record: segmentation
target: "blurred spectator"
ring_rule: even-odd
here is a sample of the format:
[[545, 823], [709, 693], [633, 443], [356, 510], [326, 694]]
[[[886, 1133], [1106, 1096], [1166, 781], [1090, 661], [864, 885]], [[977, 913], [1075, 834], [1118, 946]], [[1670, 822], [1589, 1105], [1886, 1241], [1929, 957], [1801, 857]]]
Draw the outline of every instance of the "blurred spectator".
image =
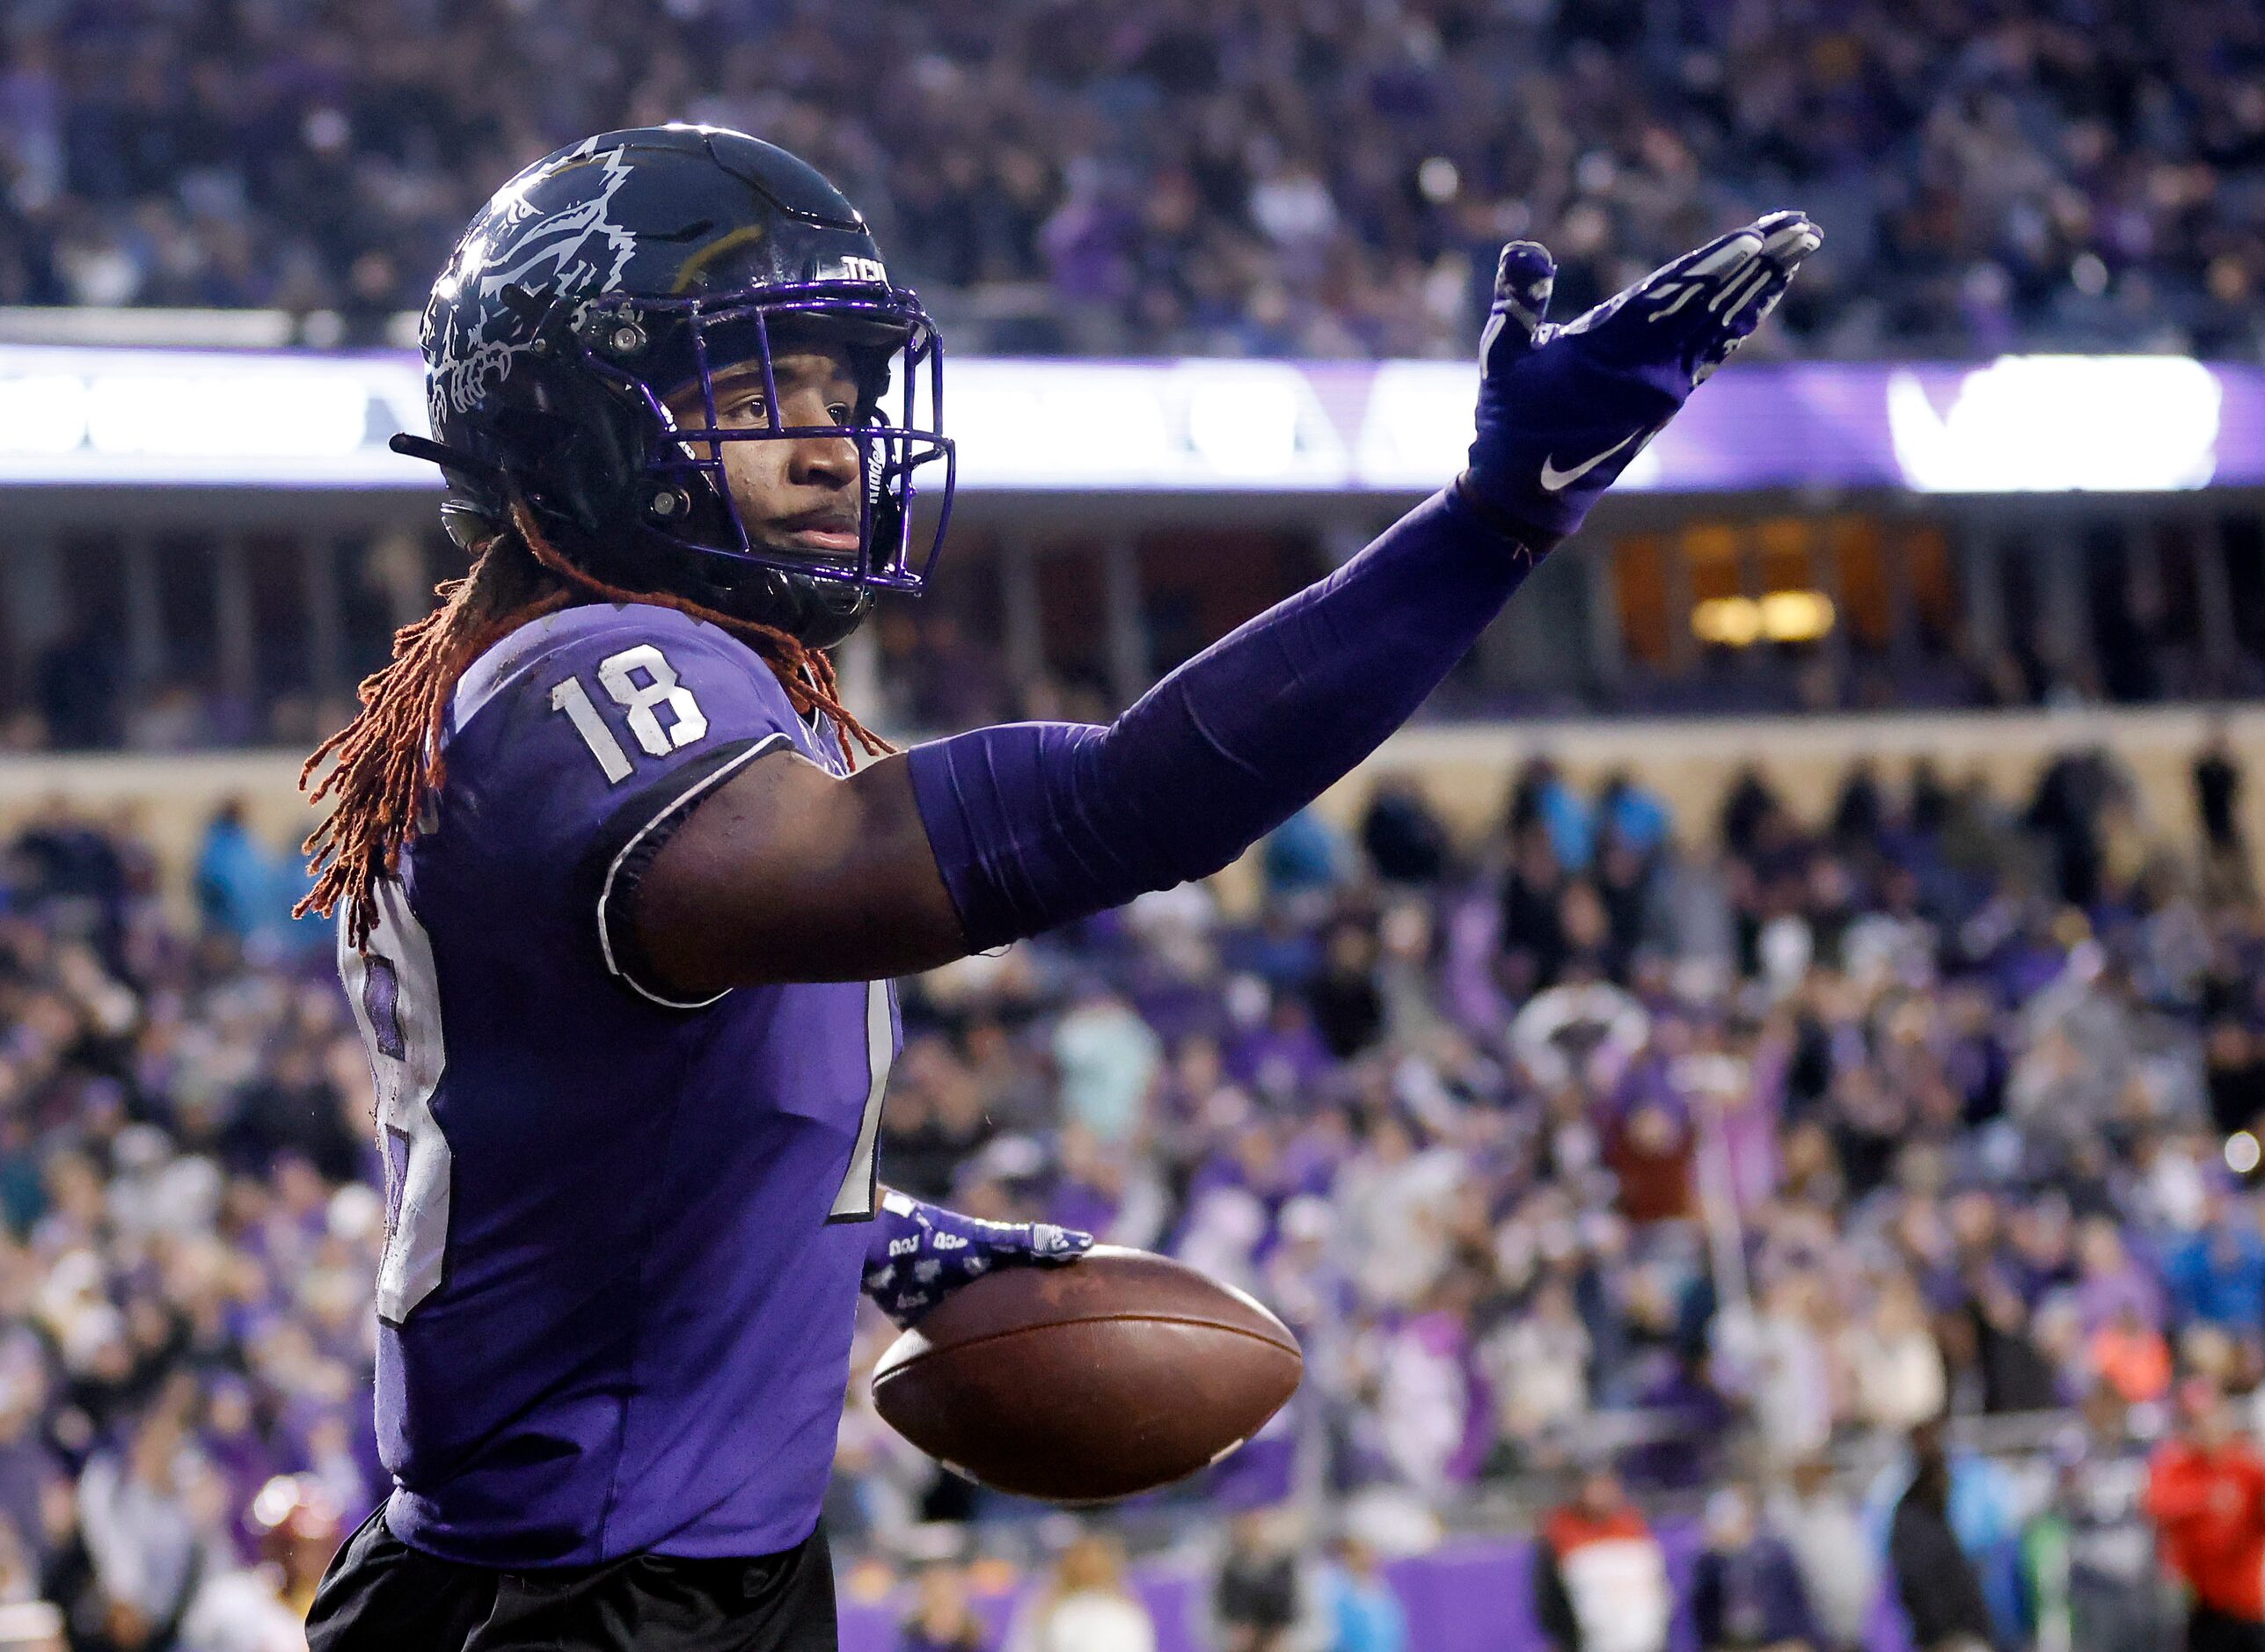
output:
[[1536, 1288], [1527, 1312], [1506, 1318], [1480, 1348], [1480, 1362], [1492, 1388], [1502, 1435], [1530, 1452], [1545, 1438], [1581, 1422], [1589, 1408], [1594, 1343], [1581, 1319], [1572, 1290], [1562, 1279], [1550, 1279]]
[[2190, 1652], [2250, 1652], [2265, 1643], [2265, 1464], [2251, 1443], [2236, 1436], [2229, 1407], [2210, 1379], [2196, 1376], [2183, 1384], [2177, 1397], [2178, 1432], [2159, 1450], [2151, 1466], [2146, 1507], [2156, 1523], [2166, 1560], [2188, 1592], [2190, 1600], [2185, 1642]]
[[2265, 1117], [2265, 1038], [2231, 1012], [2212, 1023], [2208, 1031], [2205, 1077], [2211, 1120], [2220, 1135], [2229, 1137], [2248, 1130], [2254, 1139]]
[[1321, 969], [1307, 989], [1306, 997], [1316, 1030], [1329, 1055], [1338, 1060], [1350, 1059], [1372, 1045], [1383, 1029], [1385, 1007], [1377, 980], [1379, 949], [1377, 935], [1364, 924], [1345, 921], [1330, 929], [1326, 939]]
[[2128, 1304], [2118, 1307], [2115, 1319], [2094, 1333], [2089, 1349], [2091, 1366], [2126, 1404], [2159, 1400], [2168, 1392], [2174, 1374], [2169, 1344], [2159, 1331], [2142, 1319], [2137, 1307]]
[[1347, 872], [1345, 846], [1336, 828], [1312, 807], [1299, 811], [1262, 840], [1258, 852], [1269, 895], [1277, 900], [1324, 894], [1341, 881]]
[[1229, 1523], [1226, 1546], [1210, 1589], [1210, 1619], [1217, 1652], [1307, 1652], [1326, 1631], [1315, 1592], [1316, 1581], [1290, 1531], [1289, 1510], [1258, 1509], [1238, 1513]]
[[1149, 1612], [1123, 1581], [1122, 1553], [1113, 1539], [1092, 1531], [1079, 1536], [1062, 1553], [1048, 1586], [1027, 1605], [1007, 1642], [1005, 1652], [1155, 1652], [1156, 1634]]
[[1536, 1611], [1542, 1629], [1557, 1652], [1661, 1652], [1667, 1643], [1673, 1604], [1661, 1546], [1640, 1513], [1629, 1502], [1616, 1473], [1598, 1466], [1584, 1472], [1575, 1498], [1550, 1513], [1542, 1528], [1535, 1560]]
[[2175, 1643], [2177, 1634], [2156, 1552], [2156, 1533], [2146, 1509], [2148, 1467], [2144, 1453], [2129, 1440], [2124, 1409], [2110, 1391], [2099, 1387], [2086, 1402], [2084, 1427], [2058, 1443], [2053, 1493], [2025, 1545], [2030, 1550], [2039, 1639], [2083, 1652], [2144, 1652]]
[[[1510, 1023], [1509, 1045], [1535, 1082], [1547, 1090], [1576, 1085], [1587, 1093], [1612, 1090], [1645, 1046], [1652, 1027], [1642, 1005], [1626, 990], [1587, 976], [1534, 993]], [[1682, 1163], [1687, 1153], [1680, 1122], [1662, 1119], [1660, 1122], [1673, 1142], [1654, 1140], [1676, 1162], [1660, 1214], [1677, 1214], [1684, 1195]]]
[[1596, 818], [1609, 846], [1618, 846], [1645, 864], [1667, 844], [1673, 828], [1672, 815], [1665, 801], [1625, 770], [1609, 774], [1599, 786], [1596, 807]]
[[983, 1090], [946, 1041], [932, 1034], [909, 1038], [891, 1075], [889, 1101], [882, 1120], [882, 1151], [888, 1155], [890, 1183], [924, 1199], [944, 1201], [950, 1196], [956, 1170], [995, 1133], [997, 1124], [985, 1115]]
[[1915, 1466], [1910, 1485], [1896, 1504], [1889, 1540], [1889, 1560], [1913, 1642], [1923, 1652], [1986, 1652], [1994, 1641], [1991, 1616], [1974, 1568], [1950, 1523], [1951, 1475], [1938, 1429], [1931, 1424], [1912, 1433]]
[[1849, 1333], [1845, 1359], [1857, 1383], [1856, 1412], [1864, 1421], [1898, 1435], [1942, 1414], [1947, 1399], [1947, 1378], [1941, 1353], [1930, 1327], [1918, 1288], [1907, 1276], [1896, 1276], [1881, 1287], [1867, 1322]]
[[1507, 824], [1514, 835], [1537, 829], [1546, 837], [1555, 866], [1570, 874], [1587, 872], [1593, 852], [1597, 815], [1564, 778], [1556, 764], [1547, 757], [1535, 757], [1528, 763], [1515, 782], [1507, 812]]
[[2245, 778], [2221, 723], [2213, 727], [2209, 742], [2195, 761], [2192, 772], [2196, 808], [2207, 856], [2206, 866], [2217, 886], [2236, 895], [2247, 890], [2250, 884], [2246, 838], [2240, 819]]
[[138, 846], [123, 841], [73, 811], [63, 798], [52, 797], [27, 821], [8, 848], [7, 890], [14, 904], [53, 930], [56, 939], [94, 939], [106, 954], [115, 951], [126, 917], [127, 903], [134, 893], [133, 863]]
[[1830, 1344], [1818, 1322], [1831, 1312], [1817, 1282], [1807, 1274], [1788, 1273], [1766, 1288], [1754, 1328], [1753, 1409], [1768, 1454], [1774, 1462], [1792, 1461], [1812, 1455], [1827, 1445], [1834, 1422]]
[[936, 1561], [923, 1567], [918, 1573], [916, 1605], [900, 1630], [897, 1652], [986, 1652], [991, 1643], [981, 1621], [968, 1603], [964, 1572], [955, 1562]]
[[1061, 1020], [1054, 1039], [1054, 1056], [1060, 1073], [1063, 1117], [1088, 1130], [1105, 1145], [1124, 1144], [1137, 1129], [1160, 1062], [1160, 1046], [1153, 1032], [1124, 1000], [1098, 983]]
[[1410, 1652], [1406, 1610], [1379, 1567], [1375, 1552], [1359, 1539], [1348, 1537], [1337, 1542], [1333, 1561], [1323, 1574], [1322, 1585], [1328, 1635], [1320, 1652]]
[[243, 799], [232, 798], [223, 803], [208, 822], [194, 872], [199, 910], [207, 926], [242, 941], [257, 931], [273, 931], [281, 925], [293, 898], [285, 896], [284, 875], [275, 855], [246, 828]]
[[1819, 1652], [1846, 1652], [1864, 1640], [1879, 1590], [1880, 1558], [1852, 1499], [1835, 1485], [1830, 1459], [1813, 1455], [1794, 1464], [1785, 1485], [1769, 1498], [1769, 1527], [1781, 1538], [1795, 1561], [1819, 1637]]
[[334, 1507], [318, 1485], [300, 1477], [277, 1476], [262, 1488], [251, 1513], [261, 1533], [261, 1564], [219, 1568], [198, 1590], [179, 1632], [182, 1652], [304, 1652], [304, 1615], [328, 1562], [344, 1537]]
[[1750, 1491], [1736, 1485], [1720, 1489], [1708, 1500], [1705, 1524], [1706, 1546], [1697, 1561], [1691, 1589], [1692, 1619], [1700, 1647], [1707, 1652], [1818, 1652], [1824, 1641], [1812, 1612], [1801, 1573], [1786, 1545], [1763, 1524]]
[[2216, 1325], [2239, 1335], [2255, 1336], [2265, 1332], [2265, 1238], [2261, 1238], [2256, 1212], [2231, 1201], [2212, 1199], [2206, 1224], [2176, 1243], [2164, 1258], [2164, 1274], [2179, 1318], [2185, 1322]]
[[1436, 885], [1446, 871], [1450, 845], [1445, 830], [1414, 780], [1387, 776], [1374, 789], [1361, 826], [1361, 842], [1377, 876], [1387, 881], [1421, 886]]
[[123, 1449], [99, 1451], [83, 1470], [78, 1490], [79, 1518], [103, 1608], [99, 1632], [128, 1647], [166, 1644], [173, 1639], [213, 1561], [191, 1508], [197, 1478], [204, 1472], [172, 1416], [159, 1409], [148, 1415]]

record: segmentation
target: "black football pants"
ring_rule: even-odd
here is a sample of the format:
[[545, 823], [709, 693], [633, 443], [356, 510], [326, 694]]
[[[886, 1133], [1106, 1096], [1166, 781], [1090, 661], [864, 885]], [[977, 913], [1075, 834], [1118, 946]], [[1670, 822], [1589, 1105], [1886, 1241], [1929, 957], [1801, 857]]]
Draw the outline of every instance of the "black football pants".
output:
[[341, 1547], [321, 1583], [307, 1619], [310, 1652], [839, 1652], [830, 1557], [822, 1528], [796, 1548], [761, 1558], [698, 1560], [640, 1553], [596, 1566], [506, 1572], [438, 1559], [401, 1543], [384, 1524], [381, 1508]]

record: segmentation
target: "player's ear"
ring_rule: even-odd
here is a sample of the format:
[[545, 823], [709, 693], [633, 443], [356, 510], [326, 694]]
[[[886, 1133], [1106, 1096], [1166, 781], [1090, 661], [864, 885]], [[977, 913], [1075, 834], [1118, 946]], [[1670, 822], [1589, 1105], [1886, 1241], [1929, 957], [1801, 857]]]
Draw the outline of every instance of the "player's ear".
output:
[[1499, 259], [1492, 305], [1480, 345], [1481, 368], [1491, 374], [1535, 347], [1542, 328], [1553, 287], [1555, 266], [1550, 252], [1537, 242], [1520, 240], [1505, 245]]

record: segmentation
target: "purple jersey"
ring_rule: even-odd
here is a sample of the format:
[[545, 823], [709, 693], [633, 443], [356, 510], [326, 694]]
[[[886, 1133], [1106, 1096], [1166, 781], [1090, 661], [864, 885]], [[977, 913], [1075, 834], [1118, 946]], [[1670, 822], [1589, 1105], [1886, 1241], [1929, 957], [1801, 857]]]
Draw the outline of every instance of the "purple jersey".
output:
[[685, 1557], [752, 1556], [793, 1547], [814, 1530], [835, 1449], [866, 1234], [873, 1207], [880, 1100], [898, 1035], [886, 984], [802, 984], [736, 990], [700, 1004], [672, 1003], [651, 983], [619, 911], [622, 893], [698, 799], [763, 757], [786, 748], [840, 771], [829, 729], [813, 734], [760, 658], [721, 631], [659, 606], [588, 605], [522, 626], [468, 669], [452, 702], [444, 786], [382, 903], [366, 957], [342, 947], [340, 969], [373, 1061], [387, 1173], [389, 1238], [378, 1278], [377, 1430], [394, 1486], [386, 1518], [402, 1539], [449, 1559], [505, 1567], [585, 1564], [647, 1550]]

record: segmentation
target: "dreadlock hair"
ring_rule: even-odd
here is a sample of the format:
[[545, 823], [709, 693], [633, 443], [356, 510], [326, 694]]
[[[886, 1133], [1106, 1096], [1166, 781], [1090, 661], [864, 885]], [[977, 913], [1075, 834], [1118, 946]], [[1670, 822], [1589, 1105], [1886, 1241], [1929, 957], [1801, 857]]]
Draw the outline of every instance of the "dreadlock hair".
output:
[[570, 561], [550, 542], [524, 500], [515, 495], [508, 505], [510, 525], [476, 545], [468, 574], [437, 586], [438, 608], [396, 632], [391, 660], [358, 685], [359, 713], [315, 749], [303, 766], [298, 784], [313, 805], [335, 798], [332, 810], [303, 841], [312, 887], [294, 906], [293, 916], [328, 915], [345, 903], [349, 942], [362, 949], [376, 923], [377, 880], [398, 874], [402, 848], [417, 836], [425, 803], [445, 782], [442, 736], [449, 699], [464, 669], [510, 632], [540, 617], [588, 599], [663, 605], [720, 627], [763, 657], [799, 713], [828, 715], [846, 766], [857, 765], [851, 741], [876, 757], [895, 750], [842, 706], [831, 660], [784, 632], [666, 592], [631, 590], [607, 583]]

